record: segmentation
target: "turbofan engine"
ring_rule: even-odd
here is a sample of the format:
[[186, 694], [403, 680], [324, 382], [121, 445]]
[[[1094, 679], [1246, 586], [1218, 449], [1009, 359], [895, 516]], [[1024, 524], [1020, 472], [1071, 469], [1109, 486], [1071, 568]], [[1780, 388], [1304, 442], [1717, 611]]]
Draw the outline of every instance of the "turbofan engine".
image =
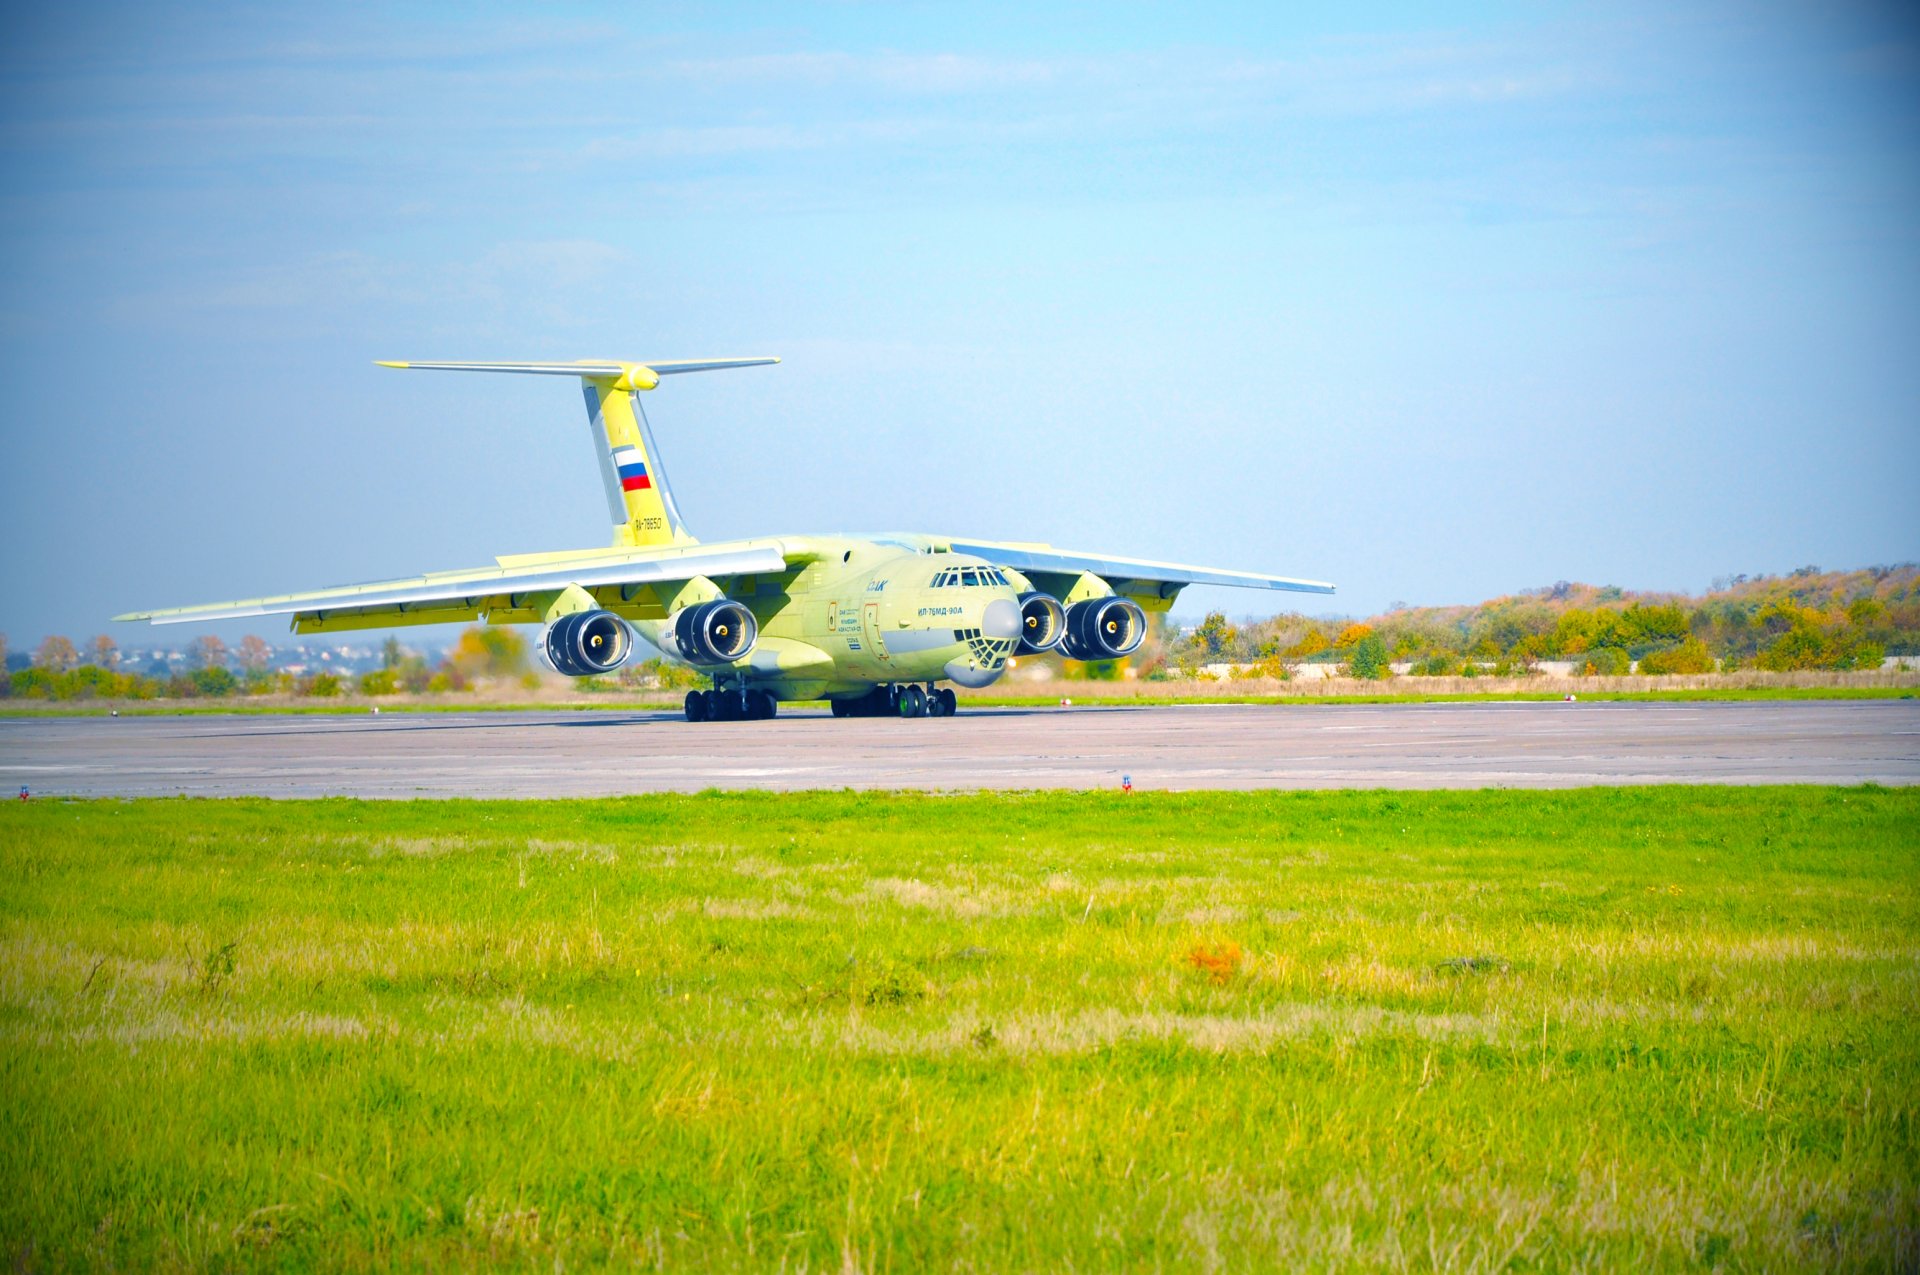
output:
[[1017, 654], [1024, 655], [1042, 653], [1053, 649], [1060, 644], [1066, 628], [1066, 613], [1061, 603], [1048, 594], [1036, 591], [1023, 594], [1018, 599], [1021, 611], [1021, 636]]
[[720, 598], [683, 609], [673, 618], [671, 631], [678, 656], [692, 665], [710, 666], [731, 664], [749, 654], [757, 640], [757, 621], [748, 607], [730, 599]]
[[560, 673], [577, 677], [604, 674], [616, 668], [626, 660], [633, 647], [632, 633], [623, 620], [604, 609], [563, 615], [548, 627], [543, 637], [543, 645], [549, 661]]
[[1060, 651], [1070, 659], [1089, 661], [1116, 659], [1132, 653], [1144, 640], [1147, 627], [1145, 613], [1137, 603], [1122, 597], [1107, 597], [1084, 600], [1065, 609], [1065, 631], [1060, 642]]

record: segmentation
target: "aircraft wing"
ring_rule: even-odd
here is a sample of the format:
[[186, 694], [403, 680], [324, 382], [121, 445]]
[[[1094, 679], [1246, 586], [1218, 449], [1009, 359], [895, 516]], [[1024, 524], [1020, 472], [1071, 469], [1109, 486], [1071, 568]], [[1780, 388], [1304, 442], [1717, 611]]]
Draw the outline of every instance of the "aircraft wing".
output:
[[501, 565], [301, 593], [121, 615], [115, 621], [150, 621], [157, 624], [214, 621], [287, 614], [300, 629], [373, 627], [472, 619], [492, 610], [518, 611], [529, 605], [527, 595], [557, 592], [574, 584], [606, 600], [628, 600], [640, 586], [685, 581], [699, 576], [722, 577], [786, 570], [787, 557], [777, 540], [650, 550], [586, 551], [576, 555], [535, 555], [533, 561], [504, 560]]
[[1326, 582], [1062, 550], [1049, 545], [953, 539], [947, 543], [952, 552], [970, 554], [1029, 575], [1076, 576], [1085, 572], [1101, 577], [1122, 592], [1134, 592], [1121, 586], [1125, 583], [1160, 586], [1157, 591], [1168, 598], [1182, 586], [1197, 584], [1325, 594], [1334, 594], [1335, 586]]

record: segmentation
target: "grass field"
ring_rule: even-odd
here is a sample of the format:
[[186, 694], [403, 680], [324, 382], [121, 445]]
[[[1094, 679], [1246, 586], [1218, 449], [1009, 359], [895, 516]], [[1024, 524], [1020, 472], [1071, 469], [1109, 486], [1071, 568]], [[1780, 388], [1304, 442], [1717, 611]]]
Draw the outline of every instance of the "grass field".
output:
[[448, 1266], [851, 1269], [1917, 1269], [1920, 1247], [1920, 792], [1887, 790], [1662, 788], [1573, 792], [703, 796], [558, 803], [33, 802], [0, 808], [0, 1244], [25, 1269]]

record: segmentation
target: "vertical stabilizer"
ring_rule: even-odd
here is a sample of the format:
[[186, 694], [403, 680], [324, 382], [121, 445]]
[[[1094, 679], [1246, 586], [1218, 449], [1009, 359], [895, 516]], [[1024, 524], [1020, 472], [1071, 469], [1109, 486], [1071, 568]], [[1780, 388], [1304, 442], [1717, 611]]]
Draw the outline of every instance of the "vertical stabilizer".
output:
[[613, 524], [613, 545], [648, 547], [695, 542], [683, 524], [672, 497], [645, 415], [632, 391], [623, 388], [612, 378], [583, 377], [584, 394]]
[[588, 359], [571, 363], [488, 362], [381, 362], [380, 366], [417, 369], [573, 376], [581, 379], [590, 420], [593, 444], [603, 478], [616, 546], [653, 547], [697, 543], [684, 526], [663, 472], [660, 455], [635, 393], [655, 388], [662, 377], [685, 373], [775, 364], [777, 357], [742, 358], [631, 363]]

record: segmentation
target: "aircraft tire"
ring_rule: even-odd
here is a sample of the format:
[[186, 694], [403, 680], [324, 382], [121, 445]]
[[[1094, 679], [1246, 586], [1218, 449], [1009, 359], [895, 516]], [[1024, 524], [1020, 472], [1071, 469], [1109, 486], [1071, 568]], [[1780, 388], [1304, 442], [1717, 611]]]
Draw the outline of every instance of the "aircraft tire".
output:
[[945, 717], [953, 717], [957, 711], [957, 694], [950, 688], [940, 688], [935, 694], [935, 698], [941, 707], [939, 715]]
[[899, 713], [902, 718], [916, 718], [926, 716], [928, 708], [928, 698], [922, 688], [915, 686], [908, 686], [899, 693]]
[[770, 693], [763, 691], [750, 691], [748, 695], [748, 716], [754, 720], [770, 720], [776, 716], [778, 709], [777, 701]]
[[830, 710], [833, 717], [840, 718], [850, 716], [854, 707], [854, 702], [839, 698], [829, 699]]
[[709, 720], [709, 705], [706, 693], [698, 690], [688, 691], [684, 707], [687, 722], [698, 722]]

